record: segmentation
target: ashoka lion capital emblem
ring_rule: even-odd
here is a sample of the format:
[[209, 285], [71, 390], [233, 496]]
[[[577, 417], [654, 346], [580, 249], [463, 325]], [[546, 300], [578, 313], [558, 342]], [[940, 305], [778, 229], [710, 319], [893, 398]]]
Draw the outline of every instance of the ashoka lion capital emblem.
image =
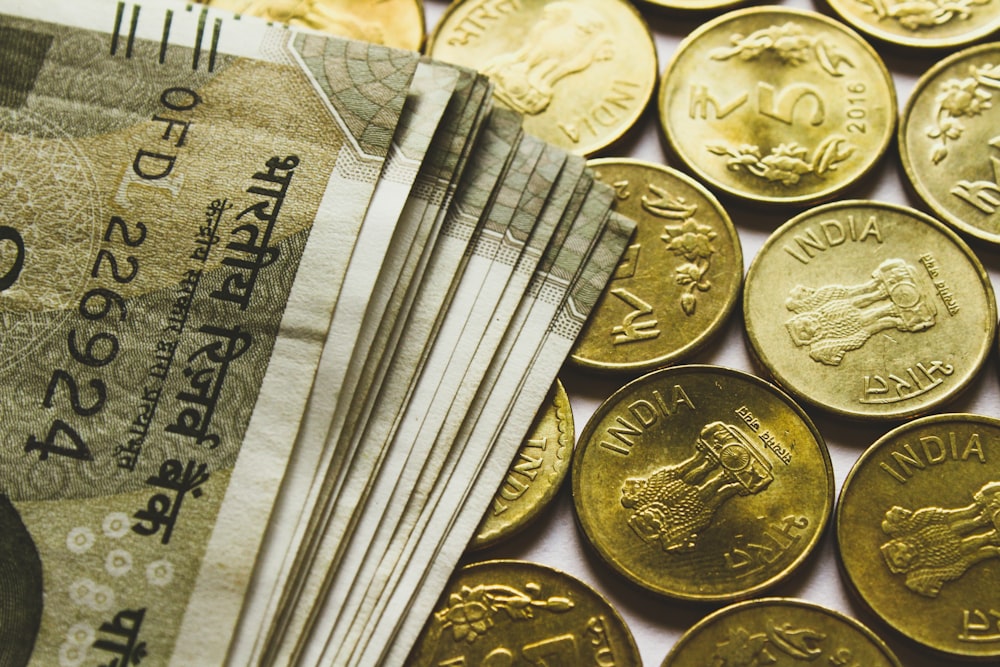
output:
[[681, 463], [659, 469], [648, 477], [627, 478], [622, 488], [622, 506], [633, 510], [627, 523], [644, 542], [660, 544], [664, 551], [688, 551], [695, 547], [699, 533], [709, 525], [719, 507], [733, 496], [758, 494], [773, 481], [771, 466], [760, 449], [738, 427], [720, 422], [712, 422], [704, 427], [694, 445], [695, 453]]
[[832, 366], [839, 365], [847, 352], [860, 348], [875, 334], [883, 330], [894, 329], [904, 332], [918, 332], [929, 328], [935, 324], [936, 308], [917, 283], [915, 268], [900, 259], [895, 258], [883, 261], [873, 272], [869, 281], [853, 286], [831, 285], [815, 288], [797, 285], [791, 290], [786, 302], [786, 308], [796, 314], [784, 324], [795, 346], [809, 347], [809, 355], [813, 360]]
[[495, 96], [522, 114], [539, 114], [548, 107], [553, 97], [553, 86], [564, 77], [585, 70], [596, 62], [608, 60], [615, 54], [612, 38], [601, 34], [607, 27], [604, 17], [593, 9], [570, 2], [554, 2], [544, 7], [543, 18], [530, 29], [523, 45], [517, 51], [496, 56], [481, 69], [495, 84]]
[[973, 502], [966, 506], [952, 509], [931, 506], [913, 510], [894, 505], [885, 514], [881, 529], [892, 538], [880, 547], [887, 566], [893, 574], [904, 575], [906, 588], [926, 597], [937, 597], [944, 583], [962, 577], [971, 567], [984, 560], [1000, 558], [1000, 482], [989, 482], [973, 494]]

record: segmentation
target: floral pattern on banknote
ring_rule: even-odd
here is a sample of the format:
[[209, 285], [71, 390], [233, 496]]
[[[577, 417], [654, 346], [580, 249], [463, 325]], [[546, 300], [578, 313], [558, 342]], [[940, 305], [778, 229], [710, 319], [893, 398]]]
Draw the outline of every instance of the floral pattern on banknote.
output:
[[133, 521], [125, 512], [113, 511], [107, 513], [100, 522], [100, 531], [88, 525], [75, 525], [66, 532], [64, 543], [79, 574], [72, 577], [64, 592], [75, 611], [66, 617], [75, 623], [68, 627], [58, 648], [59, 667], [78, 667], [96, 655], [104, 657], [106, 653], [129, 657], [120, 664], [136, 664], [147, 656], [147, 645], [140, 635], [146, 608], [122, 608], [130, 591], [146, 586], [162, 589], [174, 580], [174, 564], [166, 559], [144, 560], [132, 539]]
[[886, 511], [881, 529], [892, 539], [879, 546], [887, 566], [893, 574], [904, 575], [906, 588], [926, 597], [937, 597], [944, 584], [964, 576], [971, 567], [983, 561], [1000, 557], [1000, 482], [989, 482], [973, 494], [973, 502], [963, 507], [948, 509], [935, 506], [929, 506], [913, 510], [896, 505]]
[[720, 144], [708, 145], [707, 149], [713, 154], [729, 157], [727, 165], [730, 170], [737, 171], [744, 170], [754, 176], [773, 182], [778, 182], [786, 186], [792, 186], [798, 183], [803, 176], [812, 175], [820, 177], [835, 169], [853, 154], [855, 149], [841, 137], [835, 135], [827, 138], [813, 151], [794, 142], [779, 145], [771, 149], [770, 154], [764, 155], [757, 145], [743, 145], [735, 150]]
[[936, 308], [917, 283], [915, 269], [900, 258], [884, 260], [872, 273], [871, 279], [863, 283], [849, 286], [834, 284], [814, 288], [799, 284], [791, 289], [785, 304], [787, 309], [796, 314], [784, 323], [795, 346], [808, 347], [810, 359], [831, 366], [839, 366], [847, 352], [861, 348], [872, 336], [881, 331], [895, 329], [904, 332], [918, 332], [932, 327], [936, 320]]
[[632, 511], [626, 522], [645, 543], [657, 544], [666, 552], [682, 552], [694, 550], [699, 534], [710, 525], [717, 510], [727, 501], [737, 495], [749, 495], [761, 492], [773, 481], [772, 468], [761, 450], [738, 427], [720, 422], [706, 424], [693, 446], [694, 453], [682, 462], [661, 468], [646, 477], [627, 478], [622, 487], [621, 505]]
[[706, 292], [711, 289], [711, 281], [705, 277], [711, 265], [711, 258], [716, 250], [712, 244], [717, 235], [712, 227], [698, 222], [694, 216], [698, 208], [696, 204], [687, 204], [682, 197], [672, 198], [666, 190], [650, 183], [648, 187], [655, 198], [645, 194], [641, 199], [642, 208], [654, 216], [676, 221], [680, 224], [664, 225], [664, 233], [660, 237], [666, 244], [668, 251], [686, 261], [675, 267], [675, 282], [683, 288], [679, 303], [687, 316], [695, 314], [697, 304], [696, 291]]
[[972, 118], [993, 107], [992, 94], [988, 89], [1000, 89], [1000, 65], [987, 64], [980, 67], [971, 64], [968, 77], [952, 78], [941, 83], [935, 102], [935, 123], [927, 132], [928, 137], [937, 140], [931, 149], [930, 160], [937, 165], [949, 155], [948, 143], [960, 139], [966, 127], [959, 118]]
[[451, 594], [447, 607], [434, 613], [441, 625], [441, 631], [451, 627], [454, 640], [472, 643], [495, 626], [494, 616], [503, 612], [510, 621], [520, 621], [532, 619], [536, 609], [544, 609], [551, 612], [564, 612], [573, 608], [575, 603], [567, 597], [554, 596], [546, 599], [537, 598], [541, 587], [534, 583], [527, 583], [523, 591], [511, 586], [495, 584], [485, 584], [472, 587], [462, 586], [460, 592]]
[[917, 31], [934, 28], [948, 23], [955, 19], [966, 20], [971, 17], [972, 7], [988, 4], [991, 0], [857, 0], [859, 4], [864, 6], [865, 11], [874, 13], [878, 20], [892, 19], [904, 28], [911, 31]]
[[791, 21], [779, 25], [775, 25], [755, 31], [747, 35], [736, 33], [730, 37], [731, 47], [714, 49], [710, 54], [711, 59], [726, 60], [736, 57], [744, 61], [752, 61], [769, 54], [775, 57], [781, 64], [794, 67], [809, 62], [815, 62], [826, 72], [832, 76], [838, 77], [844, 74], [839, 70], [842, 65], [853, 66], [850, 60], [838, 51], [836, 46], [819, 37], [811, 35], [799, 24]]
[[597, 10], [581, 5], [568, 2], [554, 2], [544, 7], [542, 19], [533, 25], [519, 49], [498, 56], [485, 63], [481, 70], [496, 84], [495, 96], [521, 113], [534, 115], [543, 112], [549, 105], [553, 97], [553, 88], [561, 79], [585, 70], [597, 62], [609, 60], [614, 56], [614, 43], [607, 34], [607, 21]]
[[[0, 134], [0, 244], [0, 293], [4, 301], [4, 312], [0, 320], [0, 369], [8, 369], [21, 362], [57, 329], [59, 323], [75, 310], [74, 304], [86, 284], [91, 268], [86, 251], [93, 246], [98, 233], [97, 212], [100, 199], [96, 193], [92, 168], [73, 139], [60, 128], [27, 112], [18, 112], [18, 120], [27, 131], [51, 138], [41, 146], [29, 138], [12, 133]], [[59, 226], [42, 224], [48, 218], [59, 219]], [[68, 183], [75, 184], [71, 189], [63, 186]]]

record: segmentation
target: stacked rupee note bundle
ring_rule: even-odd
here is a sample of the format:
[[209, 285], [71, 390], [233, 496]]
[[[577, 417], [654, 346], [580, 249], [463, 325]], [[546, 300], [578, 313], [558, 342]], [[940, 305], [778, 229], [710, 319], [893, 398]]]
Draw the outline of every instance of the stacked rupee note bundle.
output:
[[628, 243], [633, 224], [612, 211], [612, 190], [594, 180], [581, 159], [524, 133], [518, 114], [491, 106], [491, 86], [480, 74], [407, 52], [290, 29], [198, 6], [157, 2], [0, 0], [0, 424], [0, 665], [401, 665], [483, 514], [579, 331]]

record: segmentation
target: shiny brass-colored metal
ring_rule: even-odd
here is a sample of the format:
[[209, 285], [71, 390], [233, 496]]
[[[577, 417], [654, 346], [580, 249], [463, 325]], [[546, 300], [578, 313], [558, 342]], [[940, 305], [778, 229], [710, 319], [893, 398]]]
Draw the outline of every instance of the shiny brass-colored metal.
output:
[[425, 29], [424, 7], [421, 0], [200, 0], [205, 4], [237, 13], [255, 16], [297, 27], [304, 27], [358, 40], [376, 43], [396, 48], [419, 51], [423, 44]]
[[454, 574], [417, 641], [406, 663], [408, 667], [503, 664], [512, 665], [615, 665], [619, 667], [641, 667], [641, 660], [631, 634], [622, 619], [606, 599], [580, 580], [550, 567], [524, 561], [486, 561], [465, 566]]
[[756, 594], [786, 577], [803, 561], [819, 541], [833, 505], [833, 472], [825, 443], [807, 415], [785, 393], [757, 377], [726, 368], [693, 365], [673, 367], [652, 372], [622, 387], [598, 408], [583, 431], [572, 462], [572, 488], [576, 514], [585, 535], [603, 559], [627, 578], [657, 593], [682, 599], [709, 601], [731, 600]]
[[880, 437], [859, 459], [844, 483], [836, 515], [838, 549], [845, 577], [861, 600], [888, 625], [919, 644], [954, 658], [981, 659], [997, 665], [1000, 653], [1000, 419], [969, 414], [941, 414], [912, 421]]
[[997, 314], [993, 291], [985, 270], [967, 245], [942, 223], [905, 206], [869, 201], [844, 201], [820, 206], [798, 215], [777, 229], [761, 248], [747, 272], [743, 303], [745, 328], [752, 350], [777, 383], [799, 398], [834, 413], [857, 419], [901, 419], [922, 414], [949, 401], [965, 388], [986, 361], [993, 340]]
[[816, 203], [846, 189], [868, 173], [885, 152], [894, 134], [897, 110], [894, 84], [883, 62], [869, 44], [842, 23], [813, 12], [770, 6], [735, 10], [702, 25], [681, 42], [662, 76], [659, 92], [659, 119], [671, 147], [685, 165], [710, 186], [754, 202], [786, 204]]
[[746, 4], [749, 0], [641, 0], [641, 5], [647, 5], [659, 8], [681, 12], [697, 12], [716, 11], [730, 9], [740, 5]]
[[957, 48], [988, 36], [1000, 28], [1000, 4], [995, 0], [929, 0], [925, 2], [913, 2], [909, 0], [828, 0], [830, 7], [853, 27], [873, 37], [897, 45], [924, 49]]
[[[1000, 43], [992, 42], [964, 50], [940, 61], [919, 79], [907, 102], [900, 121], [899, 148], [905, 173], [916, 191], [932, 210], [960, 232], [994, 244], [1000, 243], [1000, 153], [1000, 105], [995, 101], [1000, 92]], [[1000, 10], [1000, 1], [994, 5]]]
[[662, 667], [696, 667], [740, 665], [783, 665], [814, 664], [835, 667], [901, 667], [899, 660], [882, 640], [860, 622], [835, 611], [807, 601], [784, 598], [764, 598], [734, 604], [710, 614], [687, 631], [663, 660]]
[[508, 471], [507, 475], [470, 544], [469, 549], [487, 548], [517, 533], [538, 516], [557, 494], [569, 468], [575, 436], [572, 409], [563, 384], [558, 379], [550, 391]]
[[620, 138], [638, 119], [652, 96], [658, 72], [655, 44], [644, 21], [632, 5], [622, 0], [523, 0], [517, 3], [504, 0], [460, 0], [449, 7], [428, 39], [428, 53], [435, 58], [477, 69], [488, 75], [495, 86], [494, 99], [524, 114], [524, 131], [579, 155], [590, 155]]
[[590, 161], [597, 179], [612, 186], [616, 194], [615, 209], [638, 223], [636, 232], [626, 254], [576, 342], [571, 358], [576, 364], [595, 370], [637, 373], [674, 363], [693, 354], [722, 329], [736, 302], [742, 285], [743, 261], [739, 235], [725, 210], [713, 195], [693, 179], [669, 167], [635, 160], [611, 158]]

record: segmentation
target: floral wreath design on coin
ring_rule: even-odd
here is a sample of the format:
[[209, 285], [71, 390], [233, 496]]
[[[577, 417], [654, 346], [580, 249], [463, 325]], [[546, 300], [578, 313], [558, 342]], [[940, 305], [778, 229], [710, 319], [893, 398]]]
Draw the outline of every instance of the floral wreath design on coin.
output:
[[878, 20], [893, 19], [906, 29], [914, 32], [943, 25], [955, 19], [968, 20], [971, 16], [971, 7], [988, 4], [991, 0], [903, 0], [899, 1], [887, 0], [856, 0], [869, 12], [875, 14]]
[[817, 37], [811, 36], [797, 23], [790, 21], [779, 25], [775, 25], [755, 31], [747, 36], [737, 32], [730, 37], [732, 47], [715, 49], [708, 55], [715, 60], [727, 60], [736, 56], [745, 61], [751, 61], [770, 53], [777, 57], [783, 65], [795, 66], [810, 61], [814, 56], [818, 65], [831, 76], [838, 77], [845, 75], [840, 70], [841, 65], [853, 66], [849, 59], [837, 51], [836, 47]]
[[[743, 626], [729, 629], [727, 641], [718, 642], [713, 657], [713, 667], [737, 667], [755, 665], [770, 665], [778, 662], [782, 654], [796, 661], [815, 661], [823, 652], [821, 645], [828, 635], [818, 630], [807, 627], [798, 627], [789, 622], [779, 623], [769, 619], [765, 630], [752, 633]], [[830, 664], [836, 664], [831, 657]]]
[[981, 67], [973, 65], [969, 66], [969, 76], [962, 78], [951, 78], [941, 83], [935, 100], [936, 106], [935, 114], [936, 124], [927, 131], [927, 136], [938, 140], [932, 148], [930, 158], [934, 164], [938, 164], [948, 156], [949, 150], [947, 145], [948, 141], [957, 141], [965, 129], [959, 118], [978, 116], [986, 110], [992, 108], [992, 94], [988, 89], [1000, 89], [1000, 65], [987, 64]]
[[443, 630], [451, 627], [454, 640], [471, 643], [489, 631], [495, 625], [494, 616], [502, 611], [512, 621], [528, 620], [534, 618], [534, 610], [539, 608], [558, 613], [569, 611], [576, 605], [567, 597], [554, 596], [547, 599], [536, 598], [542, 588], [537, 583], [526, 583], [523, 591], [510, 586], [495, 584], [485, 584], [472, 587], [462, 586], [460, 591], [450, 595], [447, 607], [434, 613]]
[[711, 226], [699, 223], [694, 217], [698, 208], [697, 204], [687, 204], [683, 197], [673, 198], [662, 188], [649, 183], [648, 188], [655, 198], [643, 194], [640, 206], [654, 216], [681, 222], [676, 225], [665, 225], [661, 238], [667, 245], [667, 250], [687, 261], [675, 267], [675, 282], [683, 288], [680, 298], [680, 305], [685, 314], [689, 316], [695, 313], [697, 305], [696, 291], [708, 292], [713, 284], [705, 276], [709, 269], [715, 249], [712, 244], [717, 235]]
[[795, 142], [780, 145], [772, 149], [768, 155], [763, 156], [759, 147], [755, 145], [743, 145], [735, 151], [721, 144], [708, 145], [707, 148], [711, 153], [729, 157], [727, 164], [728, 168], [733, 171], [745, 170], [754, 176], [773, 182], [780, 182], [787, 187], [797, 184], [804, 175], [812, 174], [822, 178], [827, 172], [835, 170], [854, 153], [854, 147], [850, 145], [841, 137], [834, 135], [825, 139], [810, 157], [809, 150]]

